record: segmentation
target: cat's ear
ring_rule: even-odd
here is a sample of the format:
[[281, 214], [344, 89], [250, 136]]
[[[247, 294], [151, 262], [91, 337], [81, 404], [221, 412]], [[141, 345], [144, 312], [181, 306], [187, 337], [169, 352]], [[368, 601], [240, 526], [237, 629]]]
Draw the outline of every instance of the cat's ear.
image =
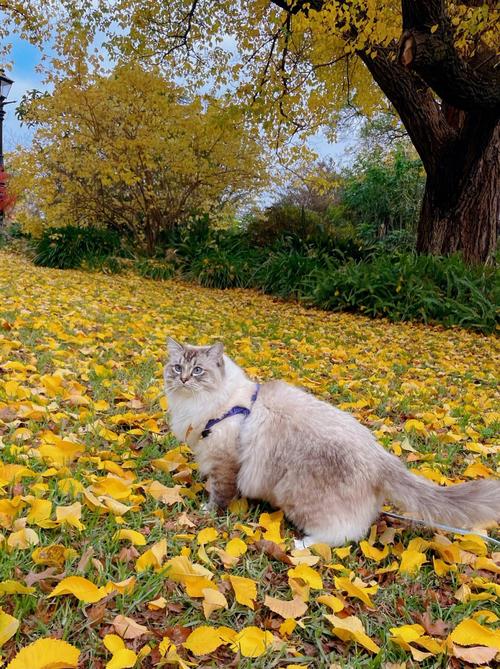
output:
[[222, 359], [224, 348], [223, 343], [219, 342], [210, 347], [207, 352], [207, 356], [217, 361], [221, 359]]
[[173, 337], [168, 336], [167, 339], [167, 348], [170, 356], [173, 357], [183, 353], [184, 349], [182, 345], [172, 338]]

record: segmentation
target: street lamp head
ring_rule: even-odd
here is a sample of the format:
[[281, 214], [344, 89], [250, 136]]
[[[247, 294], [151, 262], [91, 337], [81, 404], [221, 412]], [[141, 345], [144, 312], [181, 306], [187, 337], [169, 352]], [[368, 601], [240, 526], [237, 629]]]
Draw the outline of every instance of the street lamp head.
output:
[[6, 99], [10, 91], [13, 81], [5, 75], [4, 70], [0, 68], [0, 98]]

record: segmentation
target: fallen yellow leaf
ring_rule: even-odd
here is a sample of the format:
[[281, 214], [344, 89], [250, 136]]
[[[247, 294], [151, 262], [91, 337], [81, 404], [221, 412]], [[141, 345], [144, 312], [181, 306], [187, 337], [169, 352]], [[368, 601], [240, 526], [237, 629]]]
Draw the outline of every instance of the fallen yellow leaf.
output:
[[20, 650], [13, 660], [8, 664], [7, 669], [76, 669], [80, 653], [78, 649], [66, 642], [61, 640], [49, 638], [43, 638], [37, 640]]
[[229, 578], [235, 594], [236, 601], [241, 604], [247, 606], [253, 610], [254, 610], [254, 602], [257, 597], [257, 585], [255, 581], [248, 578], [230, 575]]
[[306, 603], [298, 596], [294, 597], [293, 600], [282, 600], [266, 595], [264, 601], [265, 606], [285, 619], [294, 619], [304, 615], [308, 607]]
[[379, 646], [366, 634], [361, 620], [355, 616], [349, 616], [345, 618], [340, 618], [334, 615], [325, 614], [325, 618], [333, 625], [332, 631], [337, 637], [344, 641], [352, 640], [358, 643], [371, 652], [378, 653], [380, 650]]
[[49, 593], [48, 597], [52, 597], [69, 594], [74, 596], [81, 601], [88, 603], [95, 603], [107, 595], [106, 588], [99, 587], [87, 579], [80, 576], [71, 576], [62, 579], [58, 585]]

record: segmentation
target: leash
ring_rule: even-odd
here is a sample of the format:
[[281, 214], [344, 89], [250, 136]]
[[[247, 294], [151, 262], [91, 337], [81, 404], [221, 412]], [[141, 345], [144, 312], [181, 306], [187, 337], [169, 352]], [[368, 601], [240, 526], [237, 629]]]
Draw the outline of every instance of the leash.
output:
[[500, 541], [485, 534], [464, 529], [437, 523], [428, 524], [424, 521], [417, 519], [390, 512], [383, 511], [382, 514], [389, 517], [415, 524], [420, 526], [439, 529], [456, 534], [464, 535], [472, 534], [476, 535], [500, 548]]

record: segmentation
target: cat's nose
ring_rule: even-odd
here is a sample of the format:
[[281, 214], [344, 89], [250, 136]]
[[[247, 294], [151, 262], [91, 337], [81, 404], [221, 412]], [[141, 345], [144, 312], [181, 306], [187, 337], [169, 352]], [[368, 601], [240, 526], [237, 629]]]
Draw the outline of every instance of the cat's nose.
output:
[[185, 377], [181, 376], [180, 379], [183, 384], [184, 384], [188, 381], [188, 377]]

